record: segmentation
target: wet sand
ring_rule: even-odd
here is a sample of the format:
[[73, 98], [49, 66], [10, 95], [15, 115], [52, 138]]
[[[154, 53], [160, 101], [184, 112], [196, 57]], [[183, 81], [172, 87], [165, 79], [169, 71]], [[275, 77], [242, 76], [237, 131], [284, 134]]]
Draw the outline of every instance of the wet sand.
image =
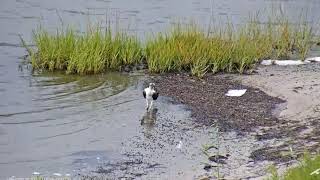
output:
[[247, 76], [242, 76], [238, 78], [246, 85], [253, 86], [257, 87], [265, 92], [271, 96], [279, 97], [287, 101], [286, 109], [283, 110], [280, 114], [280, 118], [284, 118], [292, 120], [299, 120], [312, 117], [319, 117], [319, 111], [318, 111], [320, 103], [319, 101], [320, 93], [320, 65], [315, 63], [310, 64], [297, 66], [262, 66], [258, 69], [258, 73], [253, 75]]
[[[245, 86], [234, 80], [228, 75], [208, 76], [204, 82], [185, 75], [167, 74], [163, 76], [158, 76], [145, 80], [141, 80], [139, 85], [127, 92], [129, 96], [142, 96], [142, 88], [150, 81], [155, 81], [161, 95], [155, 105], [155, 109], [150, 113], [144, 113], [140, 120], [140, 126], [134, 136], [128, 136], [121, 144], [118, 158], [105, 161], [90, 173], [78, 171], [81, 178], [86, 179], [99, 179], [104, 178], [117, 179], [121, 178], [132, 179], [194, 179], [209, 178], [213, 179], [217, 177], [216, 173], [219, 169], [221, 177], [228, 179], [251, 178], [257, 178], [266, 174], [264, 162], [258, 162], [251, 157], [251, 153], [264, 147], [265, 143], [256, 141], [254, 127], [267, 126], [274, 126], [279, 120], [272, 116], [272, 110], [276, 104], [283, 102], [281, 99], [272, 97], [255, 88]], [[240, 88], [248, 88], [248, 92], [242, 98], [228, 97], [224, 95], [229, 88]], [[212, 146], [206, 152], [204, 146]], [[125, 125], [121, 128], [125, 130], [129, 128]], [[262, 117], [264, 120], [255, 120]], [[205, 103], [208, 99], [213, 101]], [[257, 103], [257, 107], [251, 108]], [[133, 121], [138, 122], [133, 117]]]
[[[319, 111], [320, 103], [319, 98], [320, 82], [319, 84], [320, 66], [317, 64], [310, 64], [306, 65], [281, 67], [279, 66], [259, 66], [254, 74], [250, 75], [239, 75], [231, 74], [209, 75], [201, 79], [195, 78], [185, 74], [169, 74], [153, 77], [152, 81], [156, 82], [162, 96], [174, 97], [175, 102], [184, 104], [191, 110], [192, 114], [193, 120], [200, 125], [213, 126], [219, 128], [220, 152], [230, 155], [225, 162], [224, 166], [220, 169], [222, 176], [227, 179], [247, 178], [250, 179], [261, 179], [267, 175], [267, 169], [269, 165], [273, 164], [277, 165], [281, 172], [287, 167], [296, 163], [306, 149], [312, 153], [319, 151], [320, 134]], [[242, 97], [228, 97], [224, 95], [229, 89], [247, 89], [247, 91]], [[237, 143], [243, 143], [241, 148], [247, 150], [247, 152], [238, 152], [230, 150], [231, 139]], [[233, 133], [233, 138], [226, 137]], [[234, 157], [243, 156], [241, 160]], [[217, 171], [213, 168], [207, 172]], [[207, 177], [211, 177], [209, 173]]]
[[[201, 150], [201, 146], [209, 141], [210, 129], [198, 125], [193, 122], [190, 116], [190, 112], [186, 109], [185, 105], [173, 103], [172, 99], [163, 96], [159, 98], [154, 108], [151, 112], [145, 112], [143, 98], [141, 93], [143, 88], [141, 84], [127, 92], [129, 96], [141, 97], [140, 105], [136, 104], [136, 109], [141, 114], [139, 119], [132, 117], [130, 121], [138, 126], [132, 126], [126, 123], [122, 125], [119, 134], [126, 134], [122, 142], [118, 151], [121, 157], [102, 161], [97, 168], [89, 173], [79, 171], [78, 177], [84, 179], [175, 179], [193, 179], [200, 176], [206, 172], [203, 168], [202, 162], [207, 159]], [[124, 131], [134, 128], [136, 132], [132, 135], [127, 135]]]
[[[263, 159], [272, 160], [280, 160], [287, 162], [300, 156], [306, 150], [312, 153], [319, 152], [320, 148], [320, 124], [319, 120], [320, 110], [320, 98], [320, 65], [315, 63], [311, 64], [296, 66], [288, 66], [284, 67], [278, 66], [260, 66], [257, 71], [257, 74], [249, 76], [242, 76], [237, 78], [243, 82], [243, 84], [257, 87], [272, 96], [279, 97], [287, 101], [283, 105], [278, 118], [287, 123], [267, 129], [261, 129], [258, 139], [262, 140], [275, 139], [281, 143], [276, 144], [262, 148], [253, 154], [265, 154]], [[294, 155], [289, 156], [287, 155], [291, 153]]]

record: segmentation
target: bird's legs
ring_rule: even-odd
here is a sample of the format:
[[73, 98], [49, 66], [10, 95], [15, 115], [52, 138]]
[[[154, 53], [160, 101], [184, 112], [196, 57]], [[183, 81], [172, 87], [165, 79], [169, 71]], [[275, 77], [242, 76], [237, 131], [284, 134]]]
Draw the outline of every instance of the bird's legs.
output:
[[148, 112], [149, 106], [149, 102], [146, 98], [146, 105], [147, 103], [146, 109]]
[[153, 100], [152, 99], [150, 105], [149, 110], [152, 108], [153, 104]]
[[151, 109], [153, 105], [153, 100], [146, 100], [147, 105], [146, 110], [149, 112]]

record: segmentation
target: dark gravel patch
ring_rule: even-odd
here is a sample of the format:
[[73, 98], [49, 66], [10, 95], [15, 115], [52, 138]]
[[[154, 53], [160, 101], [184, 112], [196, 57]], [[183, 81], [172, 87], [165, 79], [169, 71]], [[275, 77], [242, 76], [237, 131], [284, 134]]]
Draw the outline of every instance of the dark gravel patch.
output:
[[[186, 105], [191, 109], [193, 118], [194, 117], [197, 122], [207, 125], [217, 124], [221, 131], [228, 131], [233, 130], [239, 132], [251, 132], [255, 127], [264, 126], [273, 126], [279, 124], [280, 120], [273, 116], [272, 112], [276, 105], [280, 103], [284, 103], [284, 101], [278, 98], [269, 96], [265, 93], [258, 89], [242, 85], [241, 83], [234, 80], [229, 76], [223, 75], [214, 75], [210, 74], [201, 79], [187, 75], [189, 74], [164, 74], [152, 78], [162, 96], [168, 96], [173, 98], [178, 102]], [[247, 89], [247, 91], [242, 97], [229, 97], [225, 95], [229, 89], [238, 89], [242, 88]]]
[[[287, 145], [283, 145], [279, 147], [267, 147], [256, 150], [251, 153], [250, 158], [254, 159], [256, 161], [262, 161], [266, 160], [275, 162], [276, 163], [281, 163], [290, 161], [294, 159], [295, 159], [291, 154]], [[301, 156], [300, 154], [299, 156]]]

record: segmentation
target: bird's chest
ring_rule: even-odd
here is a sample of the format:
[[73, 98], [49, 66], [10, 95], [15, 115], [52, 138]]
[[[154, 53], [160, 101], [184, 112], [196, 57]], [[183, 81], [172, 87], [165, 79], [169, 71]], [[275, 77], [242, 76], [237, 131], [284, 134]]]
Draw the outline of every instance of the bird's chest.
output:
[[152, 94], [153, 94], [152, 90], [148, 89], [146, 91], [146, 98], [148, 99], [152, 99]]

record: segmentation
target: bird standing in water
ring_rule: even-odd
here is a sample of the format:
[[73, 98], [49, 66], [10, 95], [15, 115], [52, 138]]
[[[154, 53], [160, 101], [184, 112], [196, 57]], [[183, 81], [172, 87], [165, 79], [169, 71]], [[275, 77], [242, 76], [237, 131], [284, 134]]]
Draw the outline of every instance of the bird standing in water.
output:
[[159, 94], [155, 89], [155, 85], [154, 83], [150, 83], [148, 88], [145, 88], [143, 91], [143, 95], [146, 100], [146, 104], [147, 104], [146, 110], [148, 111], [152, 108], [153, 104], [153, 101], [157, 99], [159, 95]]

